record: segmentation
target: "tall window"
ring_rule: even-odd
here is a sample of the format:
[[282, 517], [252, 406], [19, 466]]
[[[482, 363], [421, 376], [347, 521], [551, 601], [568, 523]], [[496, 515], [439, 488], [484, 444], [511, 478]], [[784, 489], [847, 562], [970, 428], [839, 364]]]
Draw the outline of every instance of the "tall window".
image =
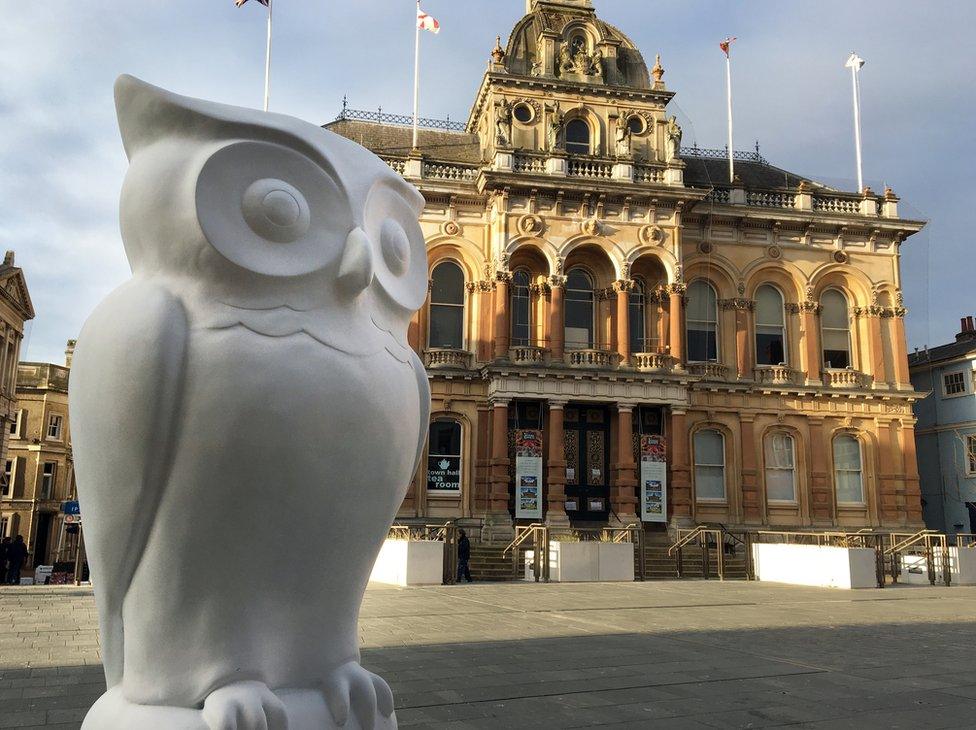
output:
[[583, 269], [574, 269], [568, 272], [565, 297], [565, 347], [570, 350], [592, 348], [594, 344], [594, 296], [592, 279]]
[[40, 499], [44, 500], [51, 499], [53, 494], [57, 464], [54, 462], [45, 462], [43, 465]]
[[13, 493], [14, 481], [14, 458], [6, 460], [4, 466], [2, 488], [1, 494], [5, 497], [11, 497]]
[[437, 419], [430, 423], [429, 434], [427, 485], [427, 490], [440, 492], [451, 491], [458, 492], [461, 488], [461, 423], [450, 419]]
[[717, 341], [717, 298], [714, 289], [705, 281], [699, 280], [692, 283], [688, 289], [688, 303], [686, 311], [687, 331], [687, 346], [688, 360], [695, 362], [714, 361], [718, 360]]
[[966, 385], [964, 373], [960, 371], [956, 372], [948, 373], [943, 376], [944, 392], [946, 396], [960, 395], [966, 393]]
[[695, 485], [697, 499], [710, 500], [722, 500], [726, 499], [725, 476], [725, 459], [724, 436], [721, 432], [711, 429], [704, 429], [695, 433], [694, 440]]
[[635, 279], [634, 286], [628, 296], [629, 333], [630, 351], [634, 353], [648, 351], [646, 340], [646, 294], [643, 281]]
[[528, 272], [524, 270], [518, 270], [513, 273], [511, 293], [511, 312], [512, 344], [517, 346], [531, 344], [531, 306], [530, 277]]
[[590, 136], [590, 129], [588, 124], [584, 120], [578, 119], [573, 119], [567, 124], [565, 129], [566, 151], [572, 154], [582, 154], [587, 155], [591, 153]]
[[11, 419], [9, 433], [15, 438], [19, 437], [21, 424], [24, 417], [24, 410], [18, 410], [13, 415]]
[[49, 416], [47, 435], [48, 439], [61, 440], [61, 433], [63, 422], [63, 416], [54, 414]]
[[446, 261], [437, 265], [432, 272], [432, 289], [431, 294], [429, 334], [428, 343], [430, 347], [443, 348], [463, 349], [464, 301], [464, 275], [461, 269], [456, 263]]
[[783, 298], [778, 289], [769, 285], [763, 285], [758, 288], [756, 295], [756, 356], [758, 365], [777, 365], [786, 363], [785, 310]]
[[793, 436], [783, 432], [774, 432], [766, 435], [764, 444], [765, 478], [767, 499], [772, 502], [796, 502], [796, 488], [795, 450]]
[[862, 456], [860, 442], [850, 435], [843, 434], [836, 437], [833, 442], [833, 449], [835, 484], [838, 504], [864, 504], [864, 496], [862, 466]]
[[967, 447], [967, 452], [968, 474], [972, 475], [976, 474], [976, 435], [967, 435], [966, 443]]
[[841, 292], [835, 289], [828, 289], [821, 295], [821, 321], [823, 357], [825, 367], [834, 368], [846, 368], [851, 365], [850, 344], [849, 310], [846, 296]]

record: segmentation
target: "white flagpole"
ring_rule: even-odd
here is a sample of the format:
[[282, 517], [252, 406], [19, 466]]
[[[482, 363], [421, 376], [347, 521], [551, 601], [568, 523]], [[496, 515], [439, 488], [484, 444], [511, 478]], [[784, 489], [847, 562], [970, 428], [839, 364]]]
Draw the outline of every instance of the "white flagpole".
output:
[[855, 52], [852, 52], [849, 62], [852, 74], [852, 83], [854, 110], [854, 117], [856, 156], [858, 187], [858, 193], [863, 192], [864, 188], [862, 169], [861, 130], [859, 95], [859, 80], [858, 75], [861, 63]]
[[417, 0], [416, 8], [417, 12], [415, 16], [415, 67], [414, 90], [414, 104], [412, 147], [415, 151], [418, 147], [418, 128], [419, 106], [419, 47], [420, 31], [419, 16], [421, 11], [420, 6], [420, 0]]
[[733, 122], [732, 88], [731, 73], [731, 43], [729, 43], [729, 48], [726, 53], [727, 59], [727, 105], [728, 127], [728, 143], [729, 165], [729, 179], [730, 183], [734, 181]]
[[271, 66], [272, 44], [273, 0], [269, 0], [268, 5], [267, 34], [266, 59], [264, 95], [264, 111], [269, 111], [270, 91], [270, 72]]

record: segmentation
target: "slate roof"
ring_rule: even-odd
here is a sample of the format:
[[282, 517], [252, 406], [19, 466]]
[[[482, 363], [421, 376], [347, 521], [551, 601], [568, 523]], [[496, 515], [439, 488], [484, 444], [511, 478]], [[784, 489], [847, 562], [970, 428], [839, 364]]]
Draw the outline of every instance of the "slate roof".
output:
[[[795, 189], [801, 181], [806, 181], [815, 189], [827, 189], [821, 184], [766, 163], [736, 160], [734, 164], [735, 174], [741, 178], [746, 189], [778, 189], [782, 188]], [[687, 165], [684, 176], [685, 185], [697, 187], [728, 186], [728, 159], [699, 157], [688, 155], [681, 157]]]
[[909, 366], [914, 367], [951, 360], [976, 352], [976, 337], [969, 337], [958, 341], [915, 352], [909, 354]]

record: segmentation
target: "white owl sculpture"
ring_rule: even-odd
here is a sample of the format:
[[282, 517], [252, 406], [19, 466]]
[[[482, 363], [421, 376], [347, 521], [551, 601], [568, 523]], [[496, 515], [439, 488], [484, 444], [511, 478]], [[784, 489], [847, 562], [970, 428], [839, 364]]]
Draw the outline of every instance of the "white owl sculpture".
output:
[[121, 131], [130, 164], [121, 195], [121, 232], [133, 277], [98, 305], [79, 337], [71, 374], [70, 407], [77, 479], [101, 629], [101, 644], [108, 689], [87, 714], [84, 730], [308, 730], [326, 728], [396, 728], [392, 695], [387, 683], [359, 666], [357, 618], [371, 568], [417, 465], [427, 428], [431, 397], [424, 368], [405, 340], [408, 322], [427, 296], [427, 264], [424, 240], [418, 223], [423, 197], [377, 157], [349, 140], [294, 118], [184, 98], [123, 75], [114, 89]]

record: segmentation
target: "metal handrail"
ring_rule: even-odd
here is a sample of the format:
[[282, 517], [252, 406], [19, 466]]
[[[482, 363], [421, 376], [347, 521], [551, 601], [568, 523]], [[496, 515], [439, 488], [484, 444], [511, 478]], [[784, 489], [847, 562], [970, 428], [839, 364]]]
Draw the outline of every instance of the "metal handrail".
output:
[[927, 572], [930, 584], [935, 585], [937, 581], [936, 576], [936, 549], [938, 549], [938, 555], [942, 576], [942, 582], [947, 586], [951, 586], [951, 563], [948, 548], [948, 540], [946, 534], [933, 530], [923, 530], [913, 534], [893, 533], [889, 535], [890, 544], [887, 548], [883, 548], [883, 554], [890, 559], [890, 573], [893, 582], [897, 582], [901, 571], [901, 555], [912, 548], [923, 553], [925, 559]]
[[503, 551], [503, 558], [510, 551], [522, 545], [529, 537], [533, 535], [536, 530], [546, 527], [544, 523], [533, 523], [526, 526], [515, 526], [516, 536]]
[[[926, 529], [913, 534], [897, 533], [890, 533], [891, 545], [885, 549], [885, 554], [890, 555], [896, 552], [900, 552], [929, 538], [941, 536], [944, 540], [945, 535], [934, 530], [930, 530]], [[894, 540], [903, 536], [905, 537], [901, 541], [895, 544]]]
[[955, 538], [956, 547], [970, 549], [976, 548], [976, 533], [956, 533]]

